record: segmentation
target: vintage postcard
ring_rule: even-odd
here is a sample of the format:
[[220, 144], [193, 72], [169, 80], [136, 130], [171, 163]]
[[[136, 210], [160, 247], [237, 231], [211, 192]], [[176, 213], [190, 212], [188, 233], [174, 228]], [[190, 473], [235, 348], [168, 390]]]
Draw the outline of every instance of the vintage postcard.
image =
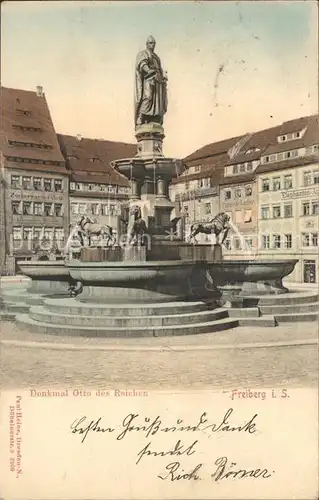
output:
[[0, 232], [0, 312], [1, 356], [0, 440], [0, 500], [180, 500], [184, 499], [249, 500], [318, 500], [318, 416], [319, 220], [318, 5], [312, 2], [188, 1], [83, 1], [1, 2]]

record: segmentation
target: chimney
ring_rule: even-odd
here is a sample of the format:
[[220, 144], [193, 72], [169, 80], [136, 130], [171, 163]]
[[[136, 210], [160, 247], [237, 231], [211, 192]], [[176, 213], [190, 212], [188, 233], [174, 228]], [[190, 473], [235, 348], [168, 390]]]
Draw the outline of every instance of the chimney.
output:
[[81, 141], [82, 137], [81, 134], [77, 134], [76, 137], [77, 141]]
[[36, 93], [38, 97], [43, 97], [44, 93], [43, 92], [43, 87], [38, 85], [37, 87], [36, 85]]

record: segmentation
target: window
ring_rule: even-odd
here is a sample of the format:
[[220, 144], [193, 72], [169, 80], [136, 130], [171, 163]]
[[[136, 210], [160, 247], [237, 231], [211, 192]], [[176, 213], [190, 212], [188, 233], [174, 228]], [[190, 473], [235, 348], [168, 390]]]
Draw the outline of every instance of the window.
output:
[[262, 238], [262, 248], [265, 249], [269, 249], [270, 247], [270, 236], [268, 235], [263, 235]]
[[303, 182], [305, 186], [311, 185], [312, 183], [312, 176], [310, 171], [308, 171], [304, 173], [303, 178]]
[[64, 239], [64, 229], [62, 228], [56, 228], [55, 230], [55, 234], [56, 240], [61, 241], [65, 240]]
[[79, 204], [79, 214], [82, 215], [86, 214], [87, 210], [87, 205], [85, 204]]
[[285, 218], [292, 217], [292, 204], [285, 204], [284, 207], [284, 216]]
[[186, 181], [185, 184], [185, 190], [188, 191], [189, 189], [189, 181]]
[[294, 158], [298, 156], [298, 150], [294, 150], [290, 152], [291, 156], [289, 157]]
[[20, 227], [13, 227], [13, 240], [21, 240], [22, 238], [22, 228]]
[[319, 184], [319, 170], [315, 171], [314, 170], [313, 177], [313, 183], [315, 184]]
[[289, 189], [293, 187], [292, 180], [292, 175], [285, 175], [284, 178], [284, 187], [285, 189]]
[[32, 228], [26, 227], [24, 228], [23, 229], [23, 239], [26, 240], [30, 240], [32, 237]]
[[239, 238], [235, 238], [234, 241], [234, 246], [235, 250], [241, 250], [241, 242]]
[[37, 177], [34, 177], [33, 181], [33, 185], [35, 190], [41, 190], [42, 188], [42, 182], [41, 178]]
[[63, 208], [62, 204], [56, 204], [58, 203], [54, 204], [54, 215], [57, 216], [62, 216], [63, 214]]
[[60, 179], [54, 179], [54, 191], [59, 192], [63, 191], [62, 190], [62, 180]]
[[109, 207], [109, 215], [113, 216], [116, 215], [116, 205], [112, 204], [110, 204]]
[[231, 250], [231, 241], [230, 239], [226, 239], [225, 244], [225, 249], [227, 250]]
[[281, 248], [281, 236], [279, 235], [273, 235], [273, 248], [277, 249]]
[[273, 218], [280, 218], [281, 216], [281, 210], [280, 205], [276, 206], [273, 206]]
[[51, 216], [52, 214], [53, 204], [51, 203], [44, 203], [44, 215], [47, 216]]
[[291, 249], [292, 247], [292, 234], [285, 234], [284, 237], [285, 238], [284, 241], [284, 247], [288, 249]]
[[22, 181], [22, 185], [23, 189], [27, 190], [32, 189], [32, 181], [31, 177], [23, 177]]
[[91, 210], [93, 215], [99, 215], [99, 204], [97, 203], [92, 203], [91, 206]]
[[269, 212], [269, 207], [262, 207], [261, 210], [261, 219], [269, 219], [270, 211]]
[[265, 156], [263, 159], [264, 164], [265, 163], [268, 163], [269, 161], [269, 156]]
[[238, 165], [234, 165], [233, 168], [233, 174], [237, 174], [239, 170], [239, 166]]
[[240, 164], [239, 167], [239, 171], [240, 173], [244, 173], [245, 171], [245, 164]]
[[236, 188], [235, 191], [235, 198], [241, 198], [242, 192], [241, 193], [241, 188]]
[[281, 187], [280, 177], [277, 177], [273, 178], [273, 189], [274, 191], [278, 191], [282, 188]]
[[43, 215], [43, 204], [40, 202], [34, 202], [33, 207], [34, 216], [35, 215]]
[[31, 202], [23, 202], [23, 215], [32, 215], [32, 206]]
[[317, 202], [312, 202], [312, 215], [319, 215], [319, 202], [315, 201]]
[[252, 186], [246, 186], [245, 189], [245, 196], [247, 196], [247, 197], [252, 195]]
[[227, 190], [225, 190], [225, 200], [227, 200], [231, 199], [231, 190], [229, 189]]
[[252, 238], [247, 237], [246, 239], [245, 237], [245, 249], [247, 250], [251, 250], [252, 248]]
[[79, 213], [79, 207], [77, 203], [71, 203], [71, 214], [74, 215], [78, 215]]
[[12, 201], [12, 214], [15, 215], [20, 215], [21, 213], [21, 202], [19, 201]]
[[76, 183], [76, 190], [81, 191], [83, 188], [83, 184], [81, 183]]
[[238, 224], [242, 223], [242, 211], [240, 210], [236, 210], [235, 213], [235, 220], [236, 224]]
[[44, 190], [47, 191], [51, 191], [52, 189], [52, 183], [51, 179], [45, 178], [44, 181]]
[[253, 166], [252, 162], [247, 162], [247, 168], [246, 166], [247, 171], [252, 171], [253, 167]]
[[302, 233], [302, 246], [305, 247], [309, 247], [310, 245], [310, 234], [308, 233]]
[[74, 182], [70, 182], [70, 190], [75, 190], [75, 183]]
[[270, 155], [269, 160], [271, 162], [277, 161], [276, 160], [276, 156], [277, 155], [274, 154]]
[[263, 192], [271, 190], [270, 189], [270, 184], [269, 179], [262, 179], [262, 190]]
[[312, 246], [318, 246], [318, 233], [312, 233]]
[[211, 203], [205, 203], [205, 213], [206, 215], [211, 214]]
[[248, 223], [252, 221], [252, 210], [246, 210], [244, 214], [244, 222], [247, 223]]
[[54, 229], [52, 228], [44, 228], [44, 240], [53, 240], [54, 234]]
[[310, 215], [310, 203], [308, 202], [304, 202], [302, 205], [302, 215], [307, 216], [305, 215]]
[[14, 188], [19, 188], [20, 186], [21, 178], [20, 176], [12, 175], [11, 176], [11, 186]]
[[285, 154], [284, 152], [284, 157], [287, 159], [291, 157], [291, 152], [286, 152]]

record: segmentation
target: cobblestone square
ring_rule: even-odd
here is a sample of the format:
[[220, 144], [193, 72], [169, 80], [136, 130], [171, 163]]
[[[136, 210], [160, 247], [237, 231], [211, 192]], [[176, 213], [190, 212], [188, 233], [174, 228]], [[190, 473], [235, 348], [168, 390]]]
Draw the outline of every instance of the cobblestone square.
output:
[[318, 379], [317, 371], [318, 363], [318, 327], [316, 323], [289, 324], [275, 328], [254, 328], [242, 327], [219, 333], [165, 338], [135, 339], [90, 339], [63, 337], [27, 333], [19, 331], [13, 323], [1, 323], [1, 377], [3, 389], [24, 388], [76, 388], [147, 389], [198, 389], [221, 388], [278, 387], [317, 387]]

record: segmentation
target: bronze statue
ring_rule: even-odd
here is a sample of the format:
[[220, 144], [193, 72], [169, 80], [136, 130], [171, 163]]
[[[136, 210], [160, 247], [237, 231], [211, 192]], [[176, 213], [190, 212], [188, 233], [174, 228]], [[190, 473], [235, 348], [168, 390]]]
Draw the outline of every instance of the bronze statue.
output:
[[114, 245], [116, 240], [113, 232], [113, 228], [108, 225], [103, 225], [93, 221], [87, 216], [83, 215], [77, 223], [77, 230], [75, 233], [79, 238], [82, 246], [84, 246], [84, 240], [83, 236], [87, 236], [89, 246], [91, 246], [91, 239], [92, 235], [98, 236], [103, 239], [106, 239], [106, 245], [110, 246]]
[[226, 213], [222, 212], [217, 215], [210, 221], [206, 223], [195, 223], [191, 225], [189, 237], [187, 241], [190, 242], [194, 239], [196, 243], [196, 235], [201, 233], [204, 234], [216, 234], [216, 243], [219, 244], [219, 237], [223, 232], [223, 236], [221, 244], [223, 244], [228, 234], [230, 228], [229, 224], [230, 218]]
[[145, 245], [145, 237], [148, 233], [148, 229], [146, 223], [144, 219], [142, 219], [142, 215], [141, 210], [139, 206], [133, 206], [130, 210], [129, 214], [134, 217], [133, 225], [129, 233], [128, 244], [132, 245], [140, 243], [141, 246]]
[[162, 125], [164, 116], [167, 110], [167, 78], [163, 72], [160, 57], [154, 52], [156, 41], [151, 35], [147, 40], [146, 45], [146, 49], [138, 53], [136, 61], [135, 72], [135, 125], [141, 125], [145, 123], [155, 122]]

